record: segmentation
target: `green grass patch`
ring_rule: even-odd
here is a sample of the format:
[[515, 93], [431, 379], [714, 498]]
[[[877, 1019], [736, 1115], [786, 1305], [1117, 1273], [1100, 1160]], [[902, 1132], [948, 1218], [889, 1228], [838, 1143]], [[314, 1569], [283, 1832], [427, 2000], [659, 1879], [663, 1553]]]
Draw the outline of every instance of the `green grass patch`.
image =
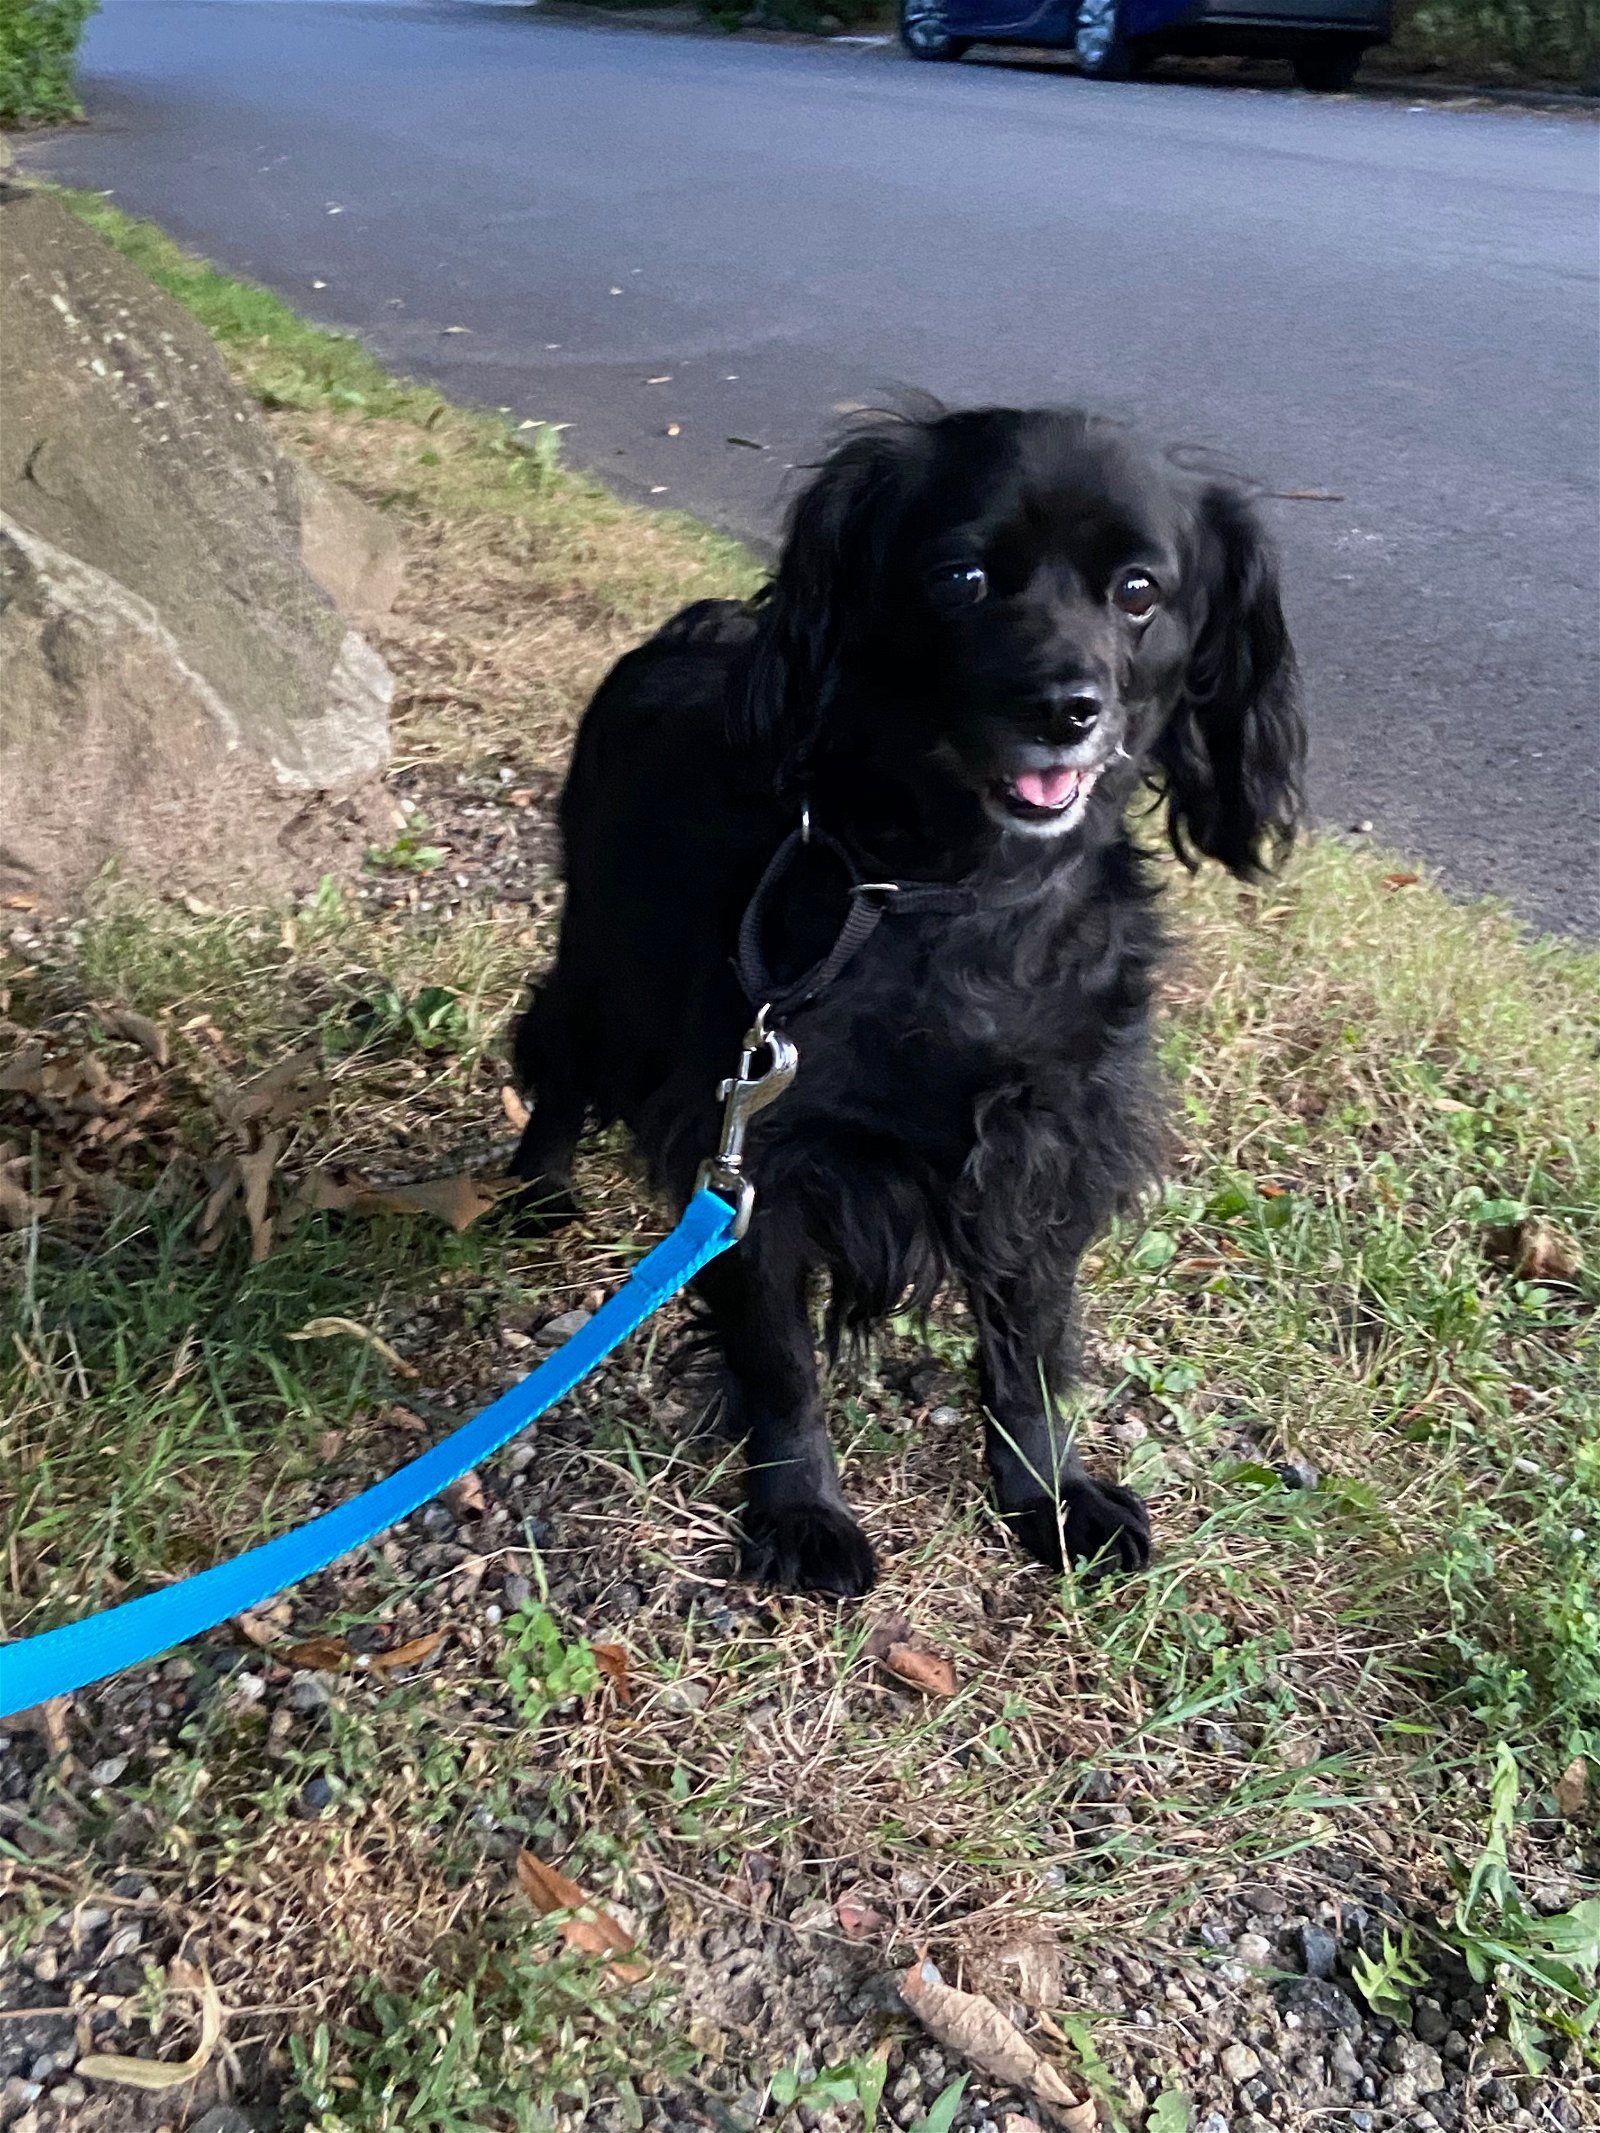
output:
[[[1333, 1887], [1374, 1914], [1345, 1981], [1373, 2009], [1407, 2019], [1419, 1992], [1479, 1991], [1482, 2049], [1551, 2096], [1597, 2055], [1593, 1794], [1600, 1763], [1600, 957], [1391, 877], [1386, 859], [1322, 838], [1268, 889], [1168, 876], [1177, 952], [1161, 1036], [1183, 1147], [1164, 1193], [1101, 1245], [1084, 1283], [1091, 1352], [1076, 1410], [1091, 1463], [1119, 1468], [1151, 1497], [1161, 1550], [1151, 1575], [1110, 1588], [1050, 1580], [1009, 1552], [985, 1506], [965, 1319], [901, 1326], [829, 1395], [846, 1478], [885, 1566], [870, 1609], [763, 1603], [731, 1576], [735, 1465], [671, 1369], [672, 1327], [645, 1336], [454, 1508], [294, 1594], [264, 1653], [227, 1636], [77, 1704], [78, 1766], [45, 1757], [0, 1849], [19, 1876], [18, 1945], [33, 1945], [69, 1900], [132, 1868], [160, 1885], [147, 1961], [203, 1957], [230, 2004], [268, 2008], [245, 2086], [327, 2133], [634, 2125], [679, 2109], [861, 2124], [914, 2046], [882, 2001], [806, 2029], [780, 1988], [809, 1911], [852, 1892], [880, 1918], [871, 1952], [886, 1976], [929, 1945], [948, 1966], [984, 1964], [1002, 1921], [1046, 1939], [1076, 1977], [1049, 2003], [1068, 2057], [1115, 2109], [1135, 2077], [1148, 2103], [1172, 2072], [1093, 2002], [1105, 1952], [1203, 1966], [1191, 1927], [1242, 1878], [1302, 1903]], [[586, 681], [636, 625], [679, 594], [750, 585], [749, 561], [713, 537], [630, 510], [250, 291], [116, 217], [105, 224], [192, 301], [293, 442], [391, 508], [416, 551], [413, 605], [388, 642], [419, 802], [360, 890], [325, 889], [296, 908], [206, 914], [107, 883], [79, 924], [10, 950], [0, 978], [12, 1034], [102, 1066], [101, 1111], [150, 1102], [125, 1141], [39, 1103], [11, 1127], [8, 1181], [46, 1204], [0, 1244], [4, 1624], [17, 1633], [244, 1546], [386, 1470], [533, 1361], [528, 1329], [617, 1278], [655, 1219], [610, 1147], [590, 1158], [589, 1221], [554, 1247], [412, 1219], [292, 1215], [297, 1180], [340, 1164], [390, 1178], [493, 1163], [505, 1143], [503, 1033], [556, 901], [547, 863], [525, 902], [445, 891], [472, 823], [536, 828]], [[318, 1089], [275, 1128], [271, 1250], [255, 1261], [239, 1214], [203, 1233], [232, 1090], [295, 1054], [314, 1054]], [[513, 1874], [520, 1848], [558, 1865], [652, 1953], [651, 1977], [622, 1985], [527, 1908]], [[705, 1923], [755, 1914], [763, 1993], [750, 2014], [723, 2014], [703, 1983]], [[955, 1667], [949, 1700], [902, 1694], [866, 1650], [879, 1611], [903, 1612]], [[533, 586], [539, 636], [468, 611], [471, 584]], [[298, 1710], [293, 1642], [315, 1633], [345, 1646]], [[389, 1680], [371, 1656], [438, 1634], [424, 1672]], [[141, 1059], [127, 1011], [168, 1031], [168, 1064]], [[147, 2050], [163, 2017], [154, 1997], [119, 2017]], [[94, 1793], [82, 1770], [114, 1745], [129, 1767]], [[930, 2127], [965, 2107], [952, 2085], [921, 2099]], [[630, 1701], [594, 1653], [624, 1648]], [[358, 1336], [295, 1338], [333, 1319]]]

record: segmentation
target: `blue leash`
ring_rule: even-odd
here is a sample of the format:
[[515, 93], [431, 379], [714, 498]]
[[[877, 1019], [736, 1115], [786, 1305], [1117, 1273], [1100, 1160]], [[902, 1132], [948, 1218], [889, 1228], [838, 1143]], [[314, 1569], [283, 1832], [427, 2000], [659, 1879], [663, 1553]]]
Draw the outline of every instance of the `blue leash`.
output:
[[223, 1563], [96, 1615], [0, 1648], [0, 1719], [123, 1671], [260, 1604], [379, 1536], [459, 1479], [555, 1404], [702, 1268], [737, 1240], [748, 1218], [749, 1183], [740, 1173], [738, 1143], [730, 1149], [735, 1112], [740, 1124], [793, 1077], [792, 1051], [787, 1073], [773, 1038], [773, 1071], [751, 1082], [748, 1047], [739, 1078], [725, 1086], [729, 1108], [722, 1153], [705, 1171], [722, 1190], [701, 1184], [673, 1232], [641, 1261], [625, 1284], [558, 1351], [486, 1409], [386, 1479], [310, 1522]]

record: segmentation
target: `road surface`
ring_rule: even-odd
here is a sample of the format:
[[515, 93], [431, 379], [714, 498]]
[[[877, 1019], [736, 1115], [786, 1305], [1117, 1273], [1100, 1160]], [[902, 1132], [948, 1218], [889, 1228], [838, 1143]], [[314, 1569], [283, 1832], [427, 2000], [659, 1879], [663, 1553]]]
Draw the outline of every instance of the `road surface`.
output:
[[83, 83], [92, 124], [31, 144], [24, 160], [116, 199], [462, 398], [568, 422], [567, 454], [619, 487], [770, 541], [788, 491], [844, 406], [919, 386], [950, 400], [1073, 401], [1137, 422], [1156, 439], [1208, 447], [1272, 487], [1335, 499], [1274, 501], [1315, 731], [1313, 801], [1325, 821], [1367, 821], [1464, 890], [1503, 893], [1536, 923], [1600, 931], [1596, 131], [1574, 116], [1441, 109], [1173, 83], [1100, 86], [1055, 69], [916, 65], [891, 50], [653, 34], [469, 0], [108, 0], [89, 30]]

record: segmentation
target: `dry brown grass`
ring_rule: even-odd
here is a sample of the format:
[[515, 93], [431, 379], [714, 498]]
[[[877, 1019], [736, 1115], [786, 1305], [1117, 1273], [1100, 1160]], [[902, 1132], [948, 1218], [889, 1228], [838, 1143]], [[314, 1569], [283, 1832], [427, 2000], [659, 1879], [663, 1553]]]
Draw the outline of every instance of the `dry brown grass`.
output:
[[[678, 2065], [726, 2101], [797, 2052], [836, 2060], [887, 2033], [899, 2069], [910, 2043], [885, 1984], [923, 1946], [954, 1975], [1094, 2032], [1125, 2120], [1170, 2076], [1204, 2108], [1235, 2106], [1212, 2046], [1268, 2019], [1265, 1985], [1194, 1938], [1254, 1890], [1296, 1914], [1361, 1903], [1450, 1972], [1449, 1873], [1481, 1843], [1495, 1743], [1515, 1746], [1525, 1807], [1511, 1857], [1524, 1886], [1581, 1891], [1595, 1864], [1549, 1787], [1600, 1726], [1594, 1563], [1574, 1536], [1600, 1524], [1594, 1332], [1600, 1191], [1594, 959], [1387, 877], [1384, 861], [1321, 842], [1265, 893], [1172, 877], [1169, 906], [1179, 938], [1164, 1033], [1181, 1148], [1166, 1197], [1102, 1247], [1089, 1271], [1090, 1369], [1077, 1409], [1091, 1463], [1119, 1466], [1152, 1497], [1162, 1552], [1149, 1578], [1089, 1590], [1018, 1561], [986, 1508], [963, 1314], [900, 1327], [830, 1394], [846, 1489], [878, 1548], [884, 1583], [860, 1610], [752, 1594], [734, 1573], [738, 1478], [668, 1317], [490, 1470], [444, 1542], [418, 1523], [292, 1596], [285, 1634], [450, 1635], [413, 1683], [339, 1674], [321, 1719], [288, 1713], [288, 1670], [246, 1653], [265, 1694], [240, 1693], [226, 1637], [160, 1699], [142, 1676], [77, 1701], [70, 1764], [27, 1748], [25, 1857], [40, 1913], [133, 1863], [157, 1885], [165, 1923], [151, 1953], [199, 1952], [253, 2017], [251, 2079], [323, 2081], [305, 2057], [330, 2022], [326, 2124], [384, 2133], [468, 2017], [497, 2025], [480, 2063], [574, 2125]], [[300, 356], [244, 336], [245, 375], [270, 380], [285, 438], [402, 520], [412, 567], [384, 646], [405, 691], [396, 791], [421, 803], [445, 862], [374, 873], [375, 896], [208, 918], [108, 895], [83, 928], [14, 956], [6, 1012], [63, 1052], [127, 1065], [104, 1011], [127, 1006], [173, 1025], [159, 1194], [130, 1146], [112, 1219], [20, 1242], [7, 1622], [20, 1628], [110, 1570], [130, 1583], [243, 1543], [397, 1462], [415, 1442], [397, 1408], [436, 1432], [527, 1368], [529, 1328], [615, 1279], [659, 1223], [615, 1148], [588, 1159], [586, 1220], [552, 1245], [396, 1223], [298, 1229], [253, 1273], [236, 1244], [197, 1264], [182, 1228], [215, 1127], [214, 1087], [316, 1039], [328, 1088], [293, 1121], [282, 1177], [335, 1161], [411, 1176], [503, 1148], [503, 1028], [557, 905], [542, 818], [581, 699], [612, 654], [683, 597], [749, 581], [723, 547], [521, 465], [499, 429], [396, 386], [393, 407], [331, 409]], [[566, 1976], [513, 1894], [512, 1861], [525, 1843], [639, 1924], [660, 1964], [645, 2016]], [[530, 1703], [508, 1677], [507, 1576], [547, 1581], [516, 1622], [628, 1649], [633, 1701], [602, 1685]], [[1485, 1257], [1496, 1202], [1529, 1207], [1575, 1231], [1590, 1271], [1565, 1289], [1510, 1282]], [[920, 1697], [870, 1656], [872, 1628], [896, 1615], [951, 1660], [955, 1694]], [[385, 1384], [353, 1345], [288, 1341], [325, 1311], [370, 1324], [421, 1374]], [[126, 1748], [132, 1773], [96, 1807], [85, 1769]], [[405, 1018], [439, 993], [451, 1016], [432, 1051]], [[734, 1990], [722, 1935], [757, 1955], [756, 1986]], [[1319, 2122], [1308, 2078], [1278, 2122]], [[503, 2096], [456, 2123], [511, 2124]], [[1317, 1469], [1315, 1489], [1279, 1485], [1292, 1461]], [[1473, 2043], [1510, 2019], [1491, 1994]], [[1556, 2127], [1552, 2083], [1525, 2093]]]

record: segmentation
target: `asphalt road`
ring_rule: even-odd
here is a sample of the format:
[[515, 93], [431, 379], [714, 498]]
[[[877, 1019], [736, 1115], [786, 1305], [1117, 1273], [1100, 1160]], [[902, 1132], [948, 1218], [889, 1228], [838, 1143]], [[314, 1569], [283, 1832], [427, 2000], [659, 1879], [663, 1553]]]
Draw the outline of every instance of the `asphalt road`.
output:
[[730, 40], [550, 21], [523, 7], [464, 0], [108, 0], [89, 30], [84, 83], [92, 123], [31, 145], [24, 160], [152, 215], [219, 262], [268, 282], [317, 319], [360, 331], [384, 357], [476, 402], [569, 422], [568, 455], [622, 488], [770, 540], [786, 493], [844, 405], [919, 386], [952, 400], [1066, 400], [1135, 420], [1157, 439], [1208, 446], [1271, 486], [1338, 498], [1274, 502], [1315, 730], [1313, 801], [1326, 821], [1368, 820], [1464, 891], [1495, 890], [1538, 923], [1600, 932], [1600, 394], [1597, 390], [1596, 131], [1575, 117], [1431, 108], [1179, 84], [1103, 85], [1008, 65], [920, 66], [885, 50]]

